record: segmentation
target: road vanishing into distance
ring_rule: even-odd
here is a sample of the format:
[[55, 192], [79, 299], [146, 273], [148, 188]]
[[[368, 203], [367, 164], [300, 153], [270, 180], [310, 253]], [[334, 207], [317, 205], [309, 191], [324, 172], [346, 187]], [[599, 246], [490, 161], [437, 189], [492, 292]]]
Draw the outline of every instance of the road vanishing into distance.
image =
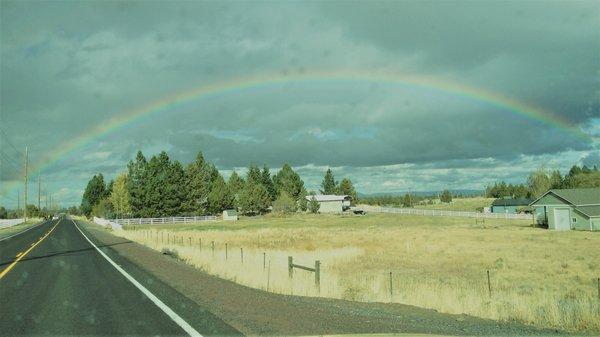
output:
[[109, 248], [100, 244], [82, 226], [78, 226], [75, 221], [64, 218], [44, 222], [18, 234], [0, 240], [0, 336], [28, 335], [141, 335], [164, 336], [241, 335], [240, 333], [206, 310], [119, 255]]

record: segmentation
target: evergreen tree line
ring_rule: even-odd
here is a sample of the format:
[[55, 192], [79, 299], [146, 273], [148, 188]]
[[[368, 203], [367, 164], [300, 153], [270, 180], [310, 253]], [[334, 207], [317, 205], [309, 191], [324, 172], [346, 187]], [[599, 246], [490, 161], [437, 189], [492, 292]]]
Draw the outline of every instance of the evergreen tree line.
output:
[[525, 184], [507, 184], [503, 181], [486, 186], [485, 197], [496, 198], [508, 197], [517, 198], [537, 198], [550, 189], [587, 188], [600, 187], [600, 172], [597, 166], [590, 168], [585, 165], [581, 166], [573, 165], [567, 174], [563, 176], [559, 170], [548, 170], [542, 167], [530, 173]]
[[418, 195], [407, 193], [403, 195], [379, 195], [375, 196], [361, 197], [361, 203], [372, 205], [381, 206], [404, 207], [409, 208], [418, 205], [422, 205], [433, 204], [435, 199], [439, 199], [442, 203], [448, 203], [452, 202], [454, 196], [452, 194], [449, 190], [445, 189], [438, 195], [433, 194], [431, 195], [424, 195], [420, 194]]
[[[273, 176], [266, 164], [261, 168], [254, 165], [250, 165], [244, 178], [234, 171], [226, 181], [213, 164], [208, 162], [200, 152], [193, 162], [184, 167], [180, 162], [171, 160], [165, 151], [148, 159], [139, 150], [135, 158], [127, 164], [127, 172], [117, 176], [115, 180], [106, 185], [102, 174], [94, 175], [88, 183], [82, 198], [81, 209], [82, 213], [88, 216], [93, 215], [107, 217], [160, 217], [182, 215], [200, 215], [217, 214], [227, 209], [235, 208], [247, 215], [264, 214], [272, 207], [273, 211], [287, 213], [307, 210], [308, 204], [306, 199], [307, 193], [303, 180], [287, 163]], [[351, 181], [345, 177], [339, 185], [334, 179], [333, 188], [326, 190], [350, 195], [356, 197], [356, 193]], [[325, 179], [333, 179], [333, 173], [329, 169], [322, 185], [326, 185]]]

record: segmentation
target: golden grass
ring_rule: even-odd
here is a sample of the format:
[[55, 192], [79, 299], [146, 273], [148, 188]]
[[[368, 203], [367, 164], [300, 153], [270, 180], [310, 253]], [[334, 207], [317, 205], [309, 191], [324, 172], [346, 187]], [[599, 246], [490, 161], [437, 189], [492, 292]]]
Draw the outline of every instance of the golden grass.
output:
[[[362, 301], [390, 301], [432, 308], [449, 313], [463, 313], [500, 320], [514, 320], [542, 327], [550, 327], [574, 331], [600, 331], [600, 301], [597, 297], [597, 279], [600, 275], [600, 233], [580, 232], [556, 232], [530, 227], [528, 221], [489, 219], [483, 224], [475, 224], [475, 219], [373, 214], [362, 217], [326, 215], [300, 215], [288, 217], [266, 217], [248, 218], [235, 222], [210, 222], [192, 225], [143, 226], [115, 233], [158, 250], [166, 247], [177, 250], [180, 257], [209, 273], [249, 286], [279, 293], [339, 298]], [[288, 278], [287, 256], [293, 256], [295, 263], [312, 266], [317, 259], [323, 264], [320, 294], [314, 286], [313, 273], [297, 270], [292, 280]], [[491, 274], [492, 295], [488, 294], [486, 270]], [[389, 272], [393, 275], [393, 294], [390, 295]], [[240, 248], [244, 250], [244, 260], [242, 264]], [[211, 241], [215, 242], [214, 256], [211, 247]], [[229, 250], [225, 260], [225, 242]], [[263, 255], [266, 263], [263, 269]]]

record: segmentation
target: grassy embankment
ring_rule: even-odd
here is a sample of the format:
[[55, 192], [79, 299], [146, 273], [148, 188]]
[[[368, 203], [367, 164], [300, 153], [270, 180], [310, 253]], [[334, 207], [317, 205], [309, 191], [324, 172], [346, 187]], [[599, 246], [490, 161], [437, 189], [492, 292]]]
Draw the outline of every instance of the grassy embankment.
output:
[[[500, 320], [515, 320], [543, 327], [552, 327], [574, 331], [600, 331], [600, 302], [597, 297], [596, 278], [600, 276], [600, 233], [578, 232], [555, 232], [530, 227], [530, 221], [493, 219], [475, 225], [475, 219], [369, 214], [365, 216], [313, 215], [245, 218], [236, 222], [209, 222], [191, 225], [144, 226], [115, 233], [158, 250], [165, 248], [175, 249], [180, 257], [209, 273], [249, 286], [278, 293], [339, 298], [363, 301], [390, 301], [432, 308], [449, 313], [463, 313]], [[321, 293], [316, 292], [312, 273], [296, 270], [293, 280], [288, 279], [287, 256], [293, 256], [296, 263], [312, 266], [317, 259], [322, 262]], [[488, 294], [486, 270], [490, 270], [492, 293]], [[393, 272], [393, 294], [390, 295], [389, 272]], [[225, 243], [228, 243], [228, 259], [225, 261]], [[241, 262], [240, 246], [244, 249], [244, 262]], [[266, 266], [263, 270], [263, 253], [266, 253]], [[211, 249], [211, 241], [215, 241], [215, 253]]]
[[30, 219], [26, 222], [16, 225], [0, 229], [0, 238], [6, 237], [14, 234], [24, 230], [32, 226], [33, 225], [38, 224], [44, 220], [40, 218], [33, 218], [35, 219]]

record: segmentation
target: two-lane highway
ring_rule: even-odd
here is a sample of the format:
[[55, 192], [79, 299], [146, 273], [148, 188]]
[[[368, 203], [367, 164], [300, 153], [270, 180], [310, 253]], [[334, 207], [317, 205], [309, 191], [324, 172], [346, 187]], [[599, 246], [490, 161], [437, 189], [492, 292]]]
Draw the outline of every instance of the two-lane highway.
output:
[[[9, 239], [0, 241], [0, 334], [7, 336], [18, 335], [175, 335], [233, 335], [239, 333], [216, 317], [200, 308], [169, 287], [158, 282], [118, 257], [110, 257], [109, 247], [97, 248], [92, 239], [70, 219], [50, 221]], [[186, 318], [171, 308], [185, 308]], [[126, 269], [135, 269], [134, 277]], [[153, 295], [157, 291], [163, 298]], [[147, 288], [144, 283], [153, 287]]]

